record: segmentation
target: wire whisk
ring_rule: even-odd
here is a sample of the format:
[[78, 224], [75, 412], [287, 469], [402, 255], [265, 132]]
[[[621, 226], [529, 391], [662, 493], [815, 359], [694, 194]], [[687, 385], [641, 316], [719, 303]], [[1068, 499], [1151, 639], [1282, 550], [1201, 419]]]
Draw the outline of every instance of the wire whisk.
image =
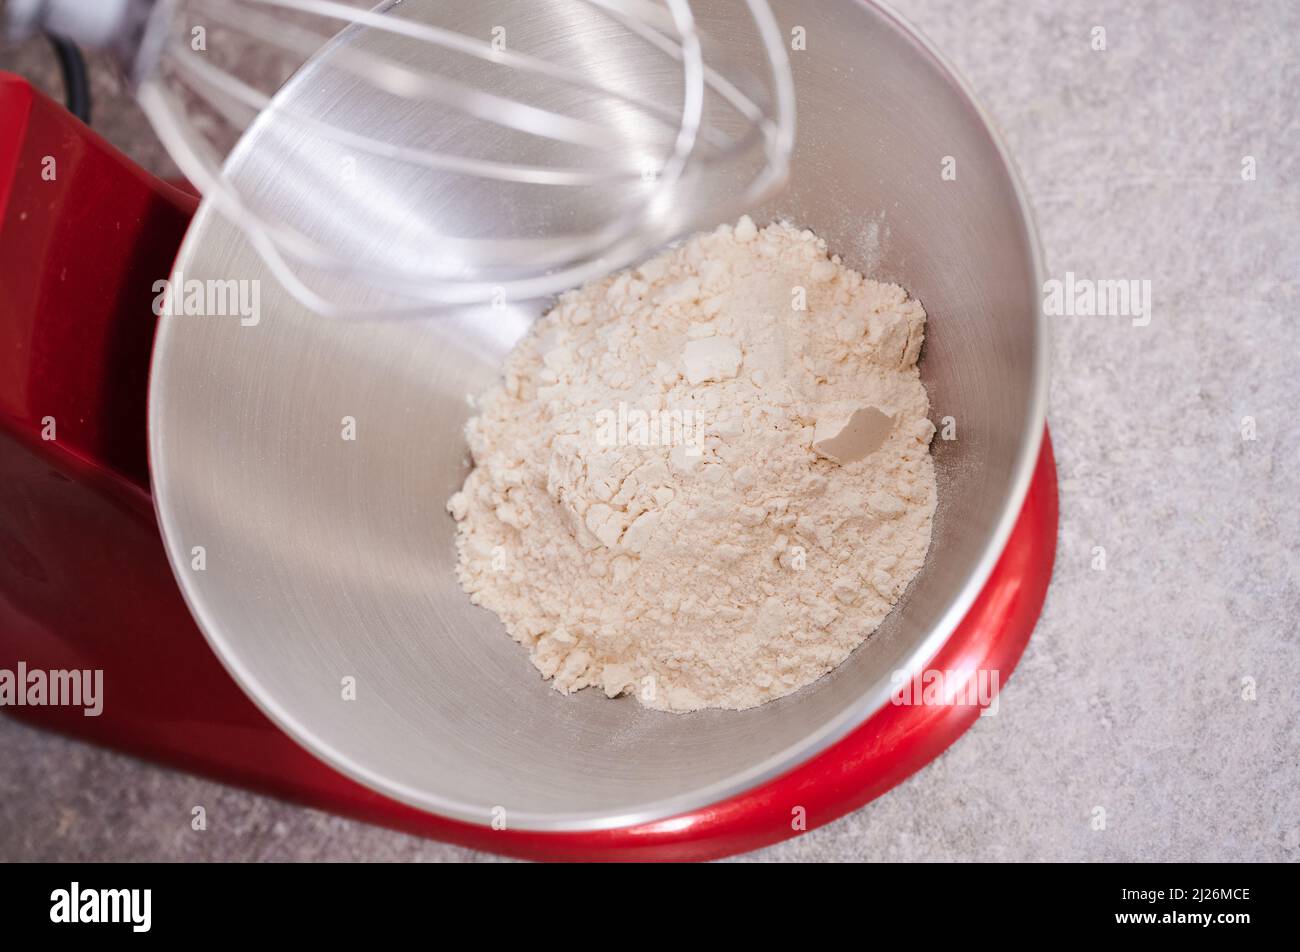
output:
[[[687, 0], [461, 0], [390, 0], [379, 5], [340, 0], [9, 0], [11, 30], [39, 28], [112, 53], [129, 77], [138, 100], [176, 163], [210, 203], [244, 233], [288, 293], [318, 313], [341, 316], [424, 315], [452, 306], [541, 298], [634, 263], [673, 238], [733, 218], [769, 197], [785, 180], [794, 134], [794, 90], [782, 32], [765, 0], [745, 0], [705, 25]], [[259, 187], [270, 177], [294, 182], [294, 202]], [[412, 176], [429, 201], [411, 208]]]

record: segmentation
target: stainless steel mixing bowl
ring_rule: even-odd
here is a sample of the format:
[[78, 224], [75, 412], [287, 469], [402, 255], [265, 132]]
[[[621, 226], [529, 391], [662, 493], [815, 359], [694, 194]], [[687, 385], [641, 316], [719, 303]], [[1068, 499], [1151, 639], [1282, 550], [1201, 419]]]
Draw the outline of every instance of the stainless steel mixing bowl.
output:
[[[980, 108], [941, 57], [894, 14], [878, 5], [847, 0], [781, 0], [772, 5], [785, 31], [803, 26], [808, 50], [792, 53], [799, 124], [791, 183], [782, 197], [754, 217], [786, 217], [821, 234], [852, 266], [909, 288], [930, 314], [922, 367], [937, 424], [952, 416], [957, 439], [934, 441], [940, 499], [928, 562], [884, 626], [839, 669], [794, 695], [745, 712], [658, 713], [590, 691], [564, 698], [544, 683], [492, 614], [471, 606], [454, 579], [453, 524], [443, 507], [466, 473], [467, 396], [492, 384], [502, 358], [545, 303], [464, 309], [440, 319], [388, 323], [332, 321], [307, 313], [268, 279], [261, 287], [261, 321], [248, 327], [236, 317], [166, 316], [159, 330], [150, 391], [151, 456], [156, 503], [176, 575], [199, 624], [229, 671], [263, 710], [306, 747], [353, 778], [399, 800], [458, 819], [487, 824], [499, 805], [515, 829], [597, 829], [664, 817], [740, 792], [803, 761], [842, 736], [887, 701], [892, 671], [914, 672], [940, 647], [969, 606], [1001, 551], [1027, 487], [1044, 425], [1046, 341], [1039, 305], [1042, 265], [1030, 212], [1006, 151]], [[294, 134], [260, 121], [232, 158], [230, 174], [307, 229], [354, 230], [360, 255], [384, 255], [386, 232], [456, 217], [459, 232], [510, 210], [508, 196], [466, 194], [453, 178], [371, 175], [358, 185], [324, 172], [315, 180], [277, 173]], [[601, 38], [574, 6], [514, 1], [424, 5], [469, 32], [507, 22], [514, 43], [635, 78], [638, 64], [601, 58]], [[186, 279], [263, 279], [265, 267], [240, 233], [206, 208], [196, 217], [176, 264]], [[303, 109], [374, 129], [386, 122], [429, 122], [431, 117], [385, 113], [362, 86], [314, 81], [310, 67], [282, 93]], [[705, 25], [725, 24], [729, 0], [695, 4]], [[455, 141], [455, 116], [438, 115], [437, 135]], [[321, 170], [337, 169], [343, 155], [317, 154]], [[956, 159], [956, 180], [940, 177], [945, 155]], [[552, 209], [519, 209], [544, 227]], [[344, 417], [355, 418], [355, 441], [340, 438]], [[344, 678], [355, 678], [356, 700], [343, 699]], [[678, 81], [662, 69], [636, 81]]]

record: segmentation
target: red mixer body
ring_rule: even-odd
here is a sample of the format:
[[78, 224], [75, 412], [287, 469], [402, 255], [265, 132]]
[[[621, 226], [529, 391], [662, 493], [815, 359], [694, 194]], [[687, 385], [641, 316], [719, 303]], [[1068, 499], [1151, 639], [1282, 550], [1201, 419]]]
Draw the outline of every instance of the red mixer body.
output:
[[[597, 832], [537, 833], [465, 824], [409, 807], [353, 782], [309, 754], [269, 721], [227, 675], [190, 616], [168, 565], [150, 494], [146, 431], [148, 373], [155, 326], [154, 283], [166, 277], [197, 202], [193, 196], [149, 175], [22, 79], [0, 73], [0, 670], [103, 670], [103, 704], [100, 716], [86, 716], [81, 706], [5, 706], [4, 712], [32, 724], [360, 819], [480, 849], [540, 859], [705, 859], [753, 849], [822, 825], [880, 795], [940, 754], [980, 715], [969, 705], [887, 705], [837, 744], [788, 773], [719, 804], [658, 822]], [[1005, 551], [967, 617], [929, 665], [933, 670], [996, 671], [1003, 684], [1025, 647], [1041, 609], [1053, 565], [1057, 522], [1056, 478], [1050, 443], [1045, 439], [1033, 482]]]

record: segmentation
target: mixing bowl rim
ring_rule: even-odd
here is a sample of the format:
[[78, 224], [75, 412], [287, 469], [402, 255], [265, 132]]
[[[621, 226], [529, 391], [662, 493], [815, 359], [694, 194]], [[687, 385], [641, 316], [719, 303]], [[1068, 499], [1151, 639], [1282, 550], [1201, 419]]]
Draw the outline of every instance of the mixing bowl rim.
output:
[[[225, 640], [219, 621], [208, 611], [181, 544], [176, 508], [166, 474], [153, 464], [165, 457], [159, 381], [168, 374], [161, 355], [167, 352], [175, 319], [165, 314], [159, 319], [151, 366], [148, 405], [150, 472], [154, 505], [169, 563], [184, 599], [198, 627], [224, 668], [264, 715], [310, 753], [354, 781], [412, 807], [471, 824], [484, 825], [492, 821], [491, 807], [453, 800], [391, 780], [342, 753], [281, 706]], [[799, 741], [736, 774], [691, 791], [624, 810], [570, 813], [509, 811], [510, 828], [534, 832], [593, 832], [688, 817], [693, 812], [750, 791], [812, 759], [858, 727], [887, 702], [892, 687], [888, 677], [866, 687], [857, 701]], [[1040, 307], [1034, 309], [1037, 345], [1033, 354], [1031, 402], [1001, 513], [965, 583], [926, 637], [912, 649], [902, 669], [912, 676], [939, 651], [971, 607], [1004, 550], [1027, 493], [1043, 441], [1048, 387], [1049, 327]], [[1045, 270], [1038, 230], [1022, 177], [994, 121], [955, 66], [913, 25], [883, 0], [853, 0], [857, 5], [875, 8], [932, 60], [978, 118], [998, 154], [1013, 191], [1028, 244], [1035, 289], [1043, 286]], [[184, 272], [204, 232], [208, 216], [219, 212], [207, 198], [197, 212], [177, 254], [172, 275]], [[227, 167], [234, 167], [260, 128], [259, 117], [230, 155]], [[281, 91], [290, 90], [309, 69], [305, 66]]]

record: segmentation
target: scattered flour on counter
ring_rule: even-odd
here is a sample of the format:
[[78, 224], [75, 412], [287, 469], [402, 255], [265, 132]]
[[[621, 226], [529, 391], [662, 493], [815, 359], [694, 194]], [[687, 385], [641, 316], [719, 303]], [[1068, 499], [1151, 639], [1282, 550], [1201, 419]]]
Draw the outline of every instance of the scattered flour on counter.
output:
[[565, 294], [507, 358], [503, 383], [486, 394], [465, 430], [475, 466], [447, 506], [458, 523], [459, 580], [474, 602], [495, 612], [557, 690], [567, 693], [595, 685], [611, 697], [630, 692], [650, 708], [675, 711], [747, 708], [793, 692], [835, 667], [879, 625], [924, 562], [936, 500], [928, 401], [916, 365], [924, 334], [925, 311], [898, 286], [875, 283], [843, 265], [813, 234], [781, 223], [760, 230], [744, 217], [625, 272]]

